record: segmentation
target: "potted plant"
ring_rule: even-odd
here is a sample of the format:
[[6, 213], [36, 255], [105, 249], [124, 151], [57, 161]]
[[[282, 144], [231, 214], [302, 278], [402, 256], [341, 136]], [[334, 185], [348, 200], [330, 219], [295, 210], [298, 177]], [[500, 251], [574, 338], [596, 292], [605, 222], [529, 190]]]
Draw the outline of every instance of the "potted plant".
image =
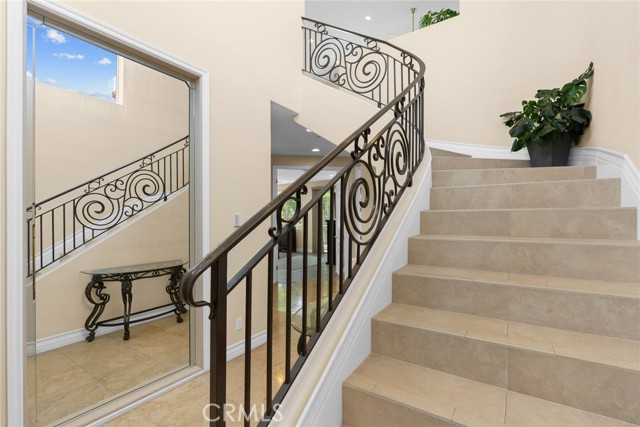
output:
[[506, 126], [510, 128], [509, 132], [510, 136], [515, 138], [511, 151], [516, 152], [527, 146], [533, 167], [556, 166], [566, 166], [568, 162], [569, 152], [573, 144], [578, 144], [580, 138], [590, 124], [592, 116], [581, 101], [587, 91], [587, 80], [594, 75], [593, 63], [590, 64], [586, 71], [575, 79], [560, 88], [538, 90], [534, 100], [522, 101], [522, 111], [505, 113], [500, 116], [504, 118]]
[[444, 8], [439, 11], [428, 11], [421, 19], [419, 23], [419, 28], [424, 28], [431, 25], [438, 23], [445, 20], [459, 15], [459, 12], [448, 8]]

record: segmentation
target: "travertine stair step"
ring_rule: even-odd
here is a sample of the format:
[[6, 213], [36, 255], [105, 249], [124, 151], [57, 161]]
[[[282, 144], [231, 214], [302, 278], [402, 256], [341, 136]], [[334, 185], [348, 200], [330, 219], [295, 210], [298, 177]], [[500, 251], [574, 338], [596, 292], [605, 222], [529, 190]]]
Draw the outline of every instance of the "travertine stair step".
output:
[[408, 265], [393, 273], [393, 301], [397, 303], [462, 313], [581, 332], [628, 339], [640, 340], [640, 283], [610, 282], [547, 276], [528, 275], [487, 271], [417, 265]]
[[393, 303], [372, 318], [372, 352], [385, 356], [558, 403], [635, 423], [640, 423], [640, 342], [544, 327], [516, 322]]
[[462, 157], [469, 158], [472, 156], [468, 155], [444, 150], [430, 147], [429, 149], [433, 157]]
[[596, 179], [596, 167], [592, 166], [586, 167], [559, 167], [537, 168], [512, 168], [490, 169], [452, 170], [433, 171], [433, 187], [465, 186], [472, 185], [482, 185], [506, 183], [531, 182], [588, 179]]
[[484, 169], [507, 168], [530, 168], [529, 160], [490, 159], [471, 158], [459, 157], [440, 157], [436, 156], [432, 158], [432, 166], [434, 170], [448, 170], [471, 169]]
[[637, 208], [538, 208], [536, 209], [465, 210], [434, 210], [421, 213], [421, 234], [493, 236], [552, 237], [610, 239], [637, 240]]
[[343, 382], [343, 425], [351, 427], [416, 426], [470, 426], [567, 427], [631, 427], [631, 424], [578, 409], [544, 400], [413, 364], [372, 354]]
[[457, 236], [435, 235], [418, 235], [409, 239], [409, 263], [414, 264], [515, 273], [578, 278], [619, 282], [640, 282], [640, 242], [625, 240], [504, 237]]
[[559, 181], [545, 182], [486, 185], [431, 188], [431, 209], [440, 210], [483, 209], [559, 208], [588, 207], [620, 207], [621, 198], [620, 179], [614, 179]]

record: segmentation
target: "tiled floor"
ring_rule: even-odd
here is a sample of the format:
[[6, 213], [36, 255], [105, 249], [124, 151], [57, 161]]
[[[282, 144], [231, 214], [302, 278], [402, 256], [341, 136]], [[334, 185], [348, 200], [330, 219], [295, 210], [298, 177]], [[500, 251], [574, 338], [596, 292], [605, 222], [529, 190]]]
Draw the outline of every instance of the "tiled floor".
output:
[[[189, 364], [189, 326], [188, 315], [183, 323], [177, 323], [174, 316], [170, 316], [131, 328], [131, 338], [127, 341], [122, 340], [122, 330], [95, 338], [95, 342], [81, 342], [39, 354], [35, 358], [37, 380], [36, 385], [36, 401], [37, 425], [44, 426], [70, 416], [78, 411], [97, 406], [132, 389], [173, 372]], [[32, 418], [29, 425], [34, 425], [36, 420]], [[34, 397], [32, 392], [29, 398]]]
[[[185, 384], [162, 396], [143, 405], [108, 423], [111, 427], [147, 427], [208, 426], [202, 412], [208, 402], [209, 390], [209, 375], [205, 374]], [[274, 288], [274, 342], [272, 389], [274, 394], [284, 381], [285, 369], [285, 354], [286, 326], [285, 322], [286, 292], [286, 276], [285, 259], [281, 255], [278, 273], [278, 286]], [[236, 427], [244, 424], [238, 409], [244, 402], [244, 376], [245, 360], [243, 356], [227, 362], [227, 404], [233, 405], [236, 410], [231, 412], [226, 425]], [[262, 345], [251, 352], [251, 402], [260, 416], [264, 412], [266, 401], [266, 346]], [[302, 306], [301, 268], [299, 261], [294, 258], [292, 276], [292, 306], [294, 311]], [[309, 301], [314, 301], [316, 293], [316, 263], [315, 256], [310, 255], [308, 260], [309, 270], [309, 281], [308, 285]], [[291, 365], [297, 360], [296, 344], [301, 335], [291, 328]], [[328, 269], [325, 263], [321, 264], [322, 294], [327, 296], [328, 288]], [[257, 425], [259, 417], [251, 417], [251, 426]]]
[[[174, 317], [169, 317], [132, 328], [132, 339], [127, 342], [122, 340], [121, 331], [98, 338], [92, 343], [81, 343], [38, 355], [38, 425], [45, 425], [82, 409], [97, 405], [132, 387], [162, 376], [188, 365], [188, 322], [176, 325]], [[205, 374], [149, 402], [108, 423], [108, 426], [147, 427], [208, 426], [202, 413], [209, 400], [209, 375]], [[278, 285], [274, 287], [274, 318], [272, 390], [274, 395], [284, 381], [285, 372], [286, 336], [286, 257], [282, 254], [279, 260]], [[236, 408], [227, 422], [229, 426], [242, 425], [238, 410], [244, 401], [244, 376], [245, 362], [243, 356], [227, 362], [227, 402]], [[261, 416], [266, 402], [266, 346], [262, 345], [251, 352], [251, 403]], [[292, 307], [294, 311], [302, 306], [302, 278], [301, 255], [295, 255], [292, 261]], [[308, 290], [310, 302], [316, 300], [317, 260], [311, 253], [308, 258], [309, 277]], [[301, 335], [291, 327], [291, 366], [298, 357], [296, 347]], [[322, 262], [321, 269], [322, 296], [328, 295], [328, 267]], [[253, 417], [251, 425], [256, 425], [259, 417]]]

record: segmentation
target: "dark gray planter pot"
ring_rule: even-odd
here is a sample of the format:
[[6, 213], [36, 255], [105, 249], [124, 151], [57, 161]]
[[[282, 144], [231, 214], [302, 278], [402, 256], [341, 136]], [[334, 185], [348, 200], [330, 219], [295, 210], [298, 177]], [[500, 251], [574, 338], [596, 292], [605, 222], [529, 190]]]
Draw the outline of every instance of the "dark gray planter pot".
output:
[[573, 136], [572, 134], [564, 134], [562, 137], [546, 146], [542, 147], [530, 142], [527, 142], [527, 148], [529, 153], [531, 166], [536, 167], [567, 166], [570, 151], [572, 146]]

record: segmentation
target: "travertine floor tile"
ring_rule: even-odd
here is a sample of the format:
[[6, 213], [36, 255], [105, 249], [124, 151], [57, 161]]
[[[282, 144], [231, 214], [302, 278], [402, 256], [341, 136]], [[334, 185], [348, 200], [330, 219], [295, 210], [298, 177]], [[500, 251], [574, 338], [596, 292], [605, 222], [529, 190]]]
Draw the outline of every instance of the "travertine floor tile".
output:
[[509, 392], [507, 396], [506, 421], [506, 425], [510, 427], [613, 427], [631, 427], [634, 425], [628, 423], [555, 403], [514, 392]]

